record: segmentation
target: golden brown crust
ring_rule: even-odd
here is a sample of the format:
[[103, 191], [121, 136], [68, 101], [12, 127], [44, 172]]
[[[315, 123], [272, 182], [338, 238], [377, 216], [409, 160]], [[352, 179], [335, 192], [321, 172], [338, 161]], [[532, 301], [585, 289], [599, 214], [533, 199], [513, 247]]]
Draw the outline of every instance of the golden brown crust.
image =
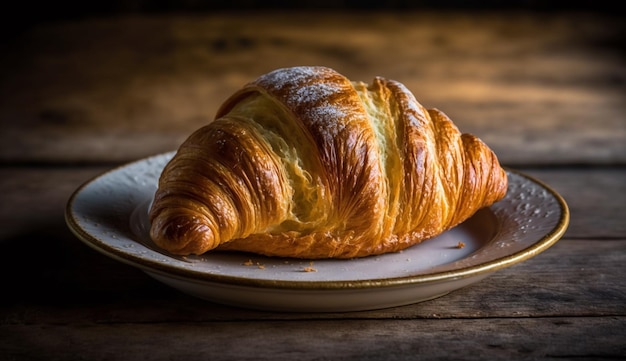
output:
[[371, 85], [351, 81], [331, 69], [320, 67], [297, 67], [277, 70], [262, 76], [233, 95], [222, 105], [214, 121], [191, 135], [163, 171], [150, 215], [152, 224], [151, 235], [157, 245], [174, 254], [200, 254], [213, 249], [248, 251], [265, 255], [305, 258], [352, 258], [397, 251], [437, 235], [467, 219], [479, 209], [492, 204], [504, 196], [507, 188], [507, 177], [493, 152], [475, 136], [460, 133], [449, 118], [437, 109], [425, 109], [401, 83], [376, 77]]

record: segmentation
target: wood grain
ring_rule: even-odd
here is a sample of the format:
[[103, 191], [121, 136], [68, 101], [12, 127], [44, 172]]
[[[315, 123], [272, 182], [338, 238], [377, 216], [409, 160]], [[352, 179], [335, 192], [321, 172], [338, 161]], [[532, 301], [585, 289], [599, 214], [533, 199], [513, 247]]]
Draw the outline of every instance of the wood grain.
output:
[[323, 13], [210, 15], [194, 16], [127, 16], [45, 24], [32, 29], [13, 41], [0, 58], [0, 125], [0, 162], [120, 162], [175, 149], [195, 129], [211, 120], [220, 103], [243, 84], [274, 68], [298, 65], [323, 65], [332, 67], [355, 80], [369, 81], [378, 75], [404, 82], [424, 105], [438, 108], [449, 114], [463, 132], [473, 132], [492, 146], [504, 164], [623, 164], [626, 159], [626, 127], [625, 114], [626, 72], [622, 42], [625, 27], [619, 18], [598, 17], [591, 14], [485, 13], [458, 14], [416, 12], [406, 13], [327, 14]]
[[428, 320], [323, 320], [300, 323], [281, 321], [165, 324], [158, 323], [134, 324], [130, 327], [124, 324], [96, 324], [73, 327], [62, 325], [40, 325], [0, 326], [0, 336], [7, 342], [0, 347], [7, 360], [25, 360], [45, 358], [50, 361], [63, 360], [77, 356], [94, 361], [122, 358], [130, 360], [142, 359], [159, 360], [181, 359], [244, 360], [272, 359], [277, 360], [319, 360], [323, 359], [342, 360], [405, 360], [409, 357], [423, 359], [461, 359], [465, 360], [504, 359], [524, 359], [543, 360], [566, 359], [590, 360], [623, 358], [626, 354], [622, 341], [626, 334], [626, 317], [615, 317], [600, 321], [592, 317], [572, 318], [568, 317], [534, 319]]

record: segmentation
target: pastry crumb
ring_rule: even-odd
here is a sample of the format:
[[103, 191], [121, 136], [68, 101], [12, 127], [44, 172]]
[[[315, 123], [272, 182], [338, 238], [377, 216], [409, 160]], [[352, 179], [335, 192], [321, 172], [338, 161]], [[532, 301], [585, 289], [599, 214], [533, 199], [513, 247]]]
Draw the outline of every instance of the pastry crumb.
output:
[[301, 271], [306, 272], [317, 272], [317, 269], [313, 267], [313, 262], [312, 260], [309, 264], [309, 266], [302, 269], [304, 270]]
[[259, 262], [255, 262], [250, 259], [249, 259], [243, 263], [242, 264], [242, 265], [247, 266], [252, 266], [256, 265], [258, 269], [265, 269], [265, 265], [264, 265]]
[[459, 241], [456, 246], [456, 248], [461, 249], [465, 247], [465, 243], [461, 241]]

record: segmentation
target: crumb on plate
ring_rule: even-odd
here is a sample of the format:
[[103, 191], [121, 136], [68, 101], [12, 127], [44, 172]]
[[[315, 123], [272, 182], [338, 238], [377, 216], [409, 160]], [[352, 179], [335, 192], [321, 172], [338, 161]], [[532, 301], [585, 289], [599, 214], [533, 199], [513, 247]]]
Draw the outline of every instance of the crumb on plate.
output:
[[306, 272], [317, 272], [317, 269], [313, 267], [313, 262], [312, 260], [309, 264], [309, 266], [302, 269], [304, 270], [301, 271]]

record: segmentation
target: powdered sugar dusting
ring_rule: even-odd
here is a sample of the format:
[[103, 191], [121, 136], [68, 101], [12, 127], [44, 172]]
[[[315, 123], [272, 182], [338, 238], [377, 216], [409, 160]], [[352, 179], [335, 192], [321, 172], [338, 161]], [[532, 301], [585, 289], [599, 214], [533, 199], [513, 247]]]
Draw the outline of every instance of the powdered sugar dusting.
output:
[[316, 103], [332, 96], [340, 91], [340, 88], [333, 84], [323, 83], [319, 83], [315, 84], [312, 84], [296, 89], [296, 91], [291, 93], [289, 99], [290, 102], [294, 102], [295, 104], [306, 103]]
[[[314, 108], [310, 113], [311, 118], [315, 122], [319, 122], [325, 119], [339, 119], [345, 117], [346, 113], [341, 110], [342, 109], [329, 104], [325, 104], [325, 105]], [[337, 130], [341, 130], [345, 128], [345, 124], [342, 122], [336, 122], [334, 125], [336, 126]]]
[[337, 120], [346, 117], [345, 109], [337, 104], [336, 99], [345, 90], [337, 80], [332, 78], [338, 75], [334, 70], [323, 67], [311, 67], [303, 66], [275, 70], [261, 77], [256, 81], [263, 87], [279, 94], [287, 106], [292, 109], [298, 109], [301, 114], [306, 115], [312, 125], [319, 127], [336, 127], [339, 131], [342, 127]]
[[278, 69], [266, 74], [259, 78], [259, 82], [265, 85], [270, 85], [278, 90], [280, 90], [287, 85], [294, 87], [298, 87], [314, 78], [319, 76], [321, 72], [327, 72], [331, 70], [323, 67], [310, 67], [303, 66], [299, 67], [295, 67]]

